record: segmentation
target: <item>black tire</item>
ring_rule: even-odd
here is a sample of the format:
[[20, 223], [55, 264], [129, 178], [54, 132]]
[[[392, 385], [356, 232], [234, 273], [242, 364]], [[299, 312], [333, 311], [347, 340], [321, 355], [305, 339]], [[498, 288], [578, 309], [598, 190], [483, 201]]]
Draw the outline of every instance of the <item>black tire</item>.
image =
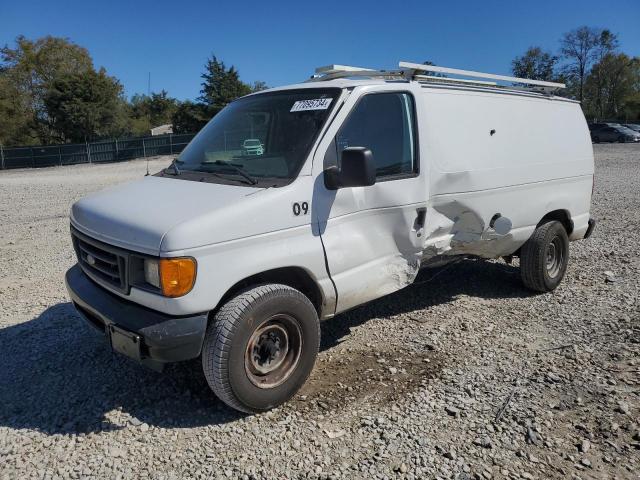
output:
[[625, 138], [623, 136], [619, 136], [621, 137], [618, 137], [618, 142], [621, 143], [625, 143]]
[[569, 241], [564, 225], [558, 221], [550, 221], [537, 227], [533, 234], [521, 248], [520, 259], [520, 268], [522, 281], [527, 288], [540, 292], [551, 292], [558, 286], [565, 274], [569, 257]]
[[600, 140], [598, 136], [594, 136], [593, 138], [593, 142], [597, 144], [601, 143], [600, 142]]
[[294, 396], [310, 375], [316, 359], [320, 342], [320, 327], [317, 312], [308, 298], [298, 290], [282, 284], [267, 284], [251, 288], [237, 295], [220, 308], [208, 328], [203, 345], [202, 364], [205, 377], [210, 387], [219, 399], [234, 409], [249, 413], [263, 412], [282, 404]]

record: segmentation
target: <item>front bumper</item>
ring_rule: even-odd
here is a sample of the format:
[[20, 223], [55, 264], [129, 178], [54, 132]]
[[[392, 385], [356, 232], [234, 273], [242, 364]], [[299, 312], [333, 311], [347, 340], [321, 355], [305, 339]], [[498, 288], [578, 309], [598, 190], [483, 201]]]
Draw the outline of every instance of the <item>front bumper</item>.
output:
[[82, 317], [91, 325], [104, 334], [114, 350], [153, 368], [159, 368], [165, 363], [188, 360], [199, 357], [207, 326], [207, 313], [183, 317], [172, 316], [146, 308], [126, 300], [109, 292], [95, 284], [76, 263], [65, 275], [65, 281], [68, 292], [74, 305]]

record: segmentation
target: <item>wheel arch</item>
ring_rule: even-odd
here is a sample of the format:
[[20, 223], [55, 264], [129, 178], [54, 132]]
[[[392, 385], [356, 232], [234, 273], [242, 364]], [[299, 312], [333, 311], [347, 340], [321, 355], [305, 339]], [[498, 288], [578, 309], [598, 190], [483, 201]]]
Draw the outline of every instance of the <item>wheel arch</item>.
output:
[[314, 306], [318, 314], [319, 318], [323, 318], [323, 311], [326, 307], [325, 302], [325, 298], [320, 287], [317, 282], [307, 270], [301, 267], [293, 266], [288, 266], [268, 270], [254, 274], [237, 282], [227, 290], [220, 300], [218, 304], [212, 312], [214, 313], [231, 298], [239, 292], [256, 285], [270, 283], [277, 283], [289, 286], [298, 290], [306, 296]]
[[568, 236], [572, 233], [574, 227], [574, 223], [569, 212], [564, 209], [558, 209], [549, 212], [543, 216], [541, 220], [538, 222], [537, 227], [549, 221], [554, 220], [558, 221], [563, 224]]

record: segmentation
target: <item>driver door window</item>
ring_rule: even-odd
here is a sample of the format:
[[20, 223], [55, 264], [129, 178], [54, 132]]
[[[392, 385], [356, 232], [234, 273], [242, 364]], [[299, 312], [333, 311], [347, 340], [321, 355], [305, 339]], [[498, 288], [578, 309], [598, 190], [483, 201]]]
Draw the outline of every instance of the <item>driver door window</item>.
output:
[[366, 147], [372, 151], [376, 168], [376, 178], [380, 180], [406, 177], [415, 175], [417, 171], [414, 111], [413, 97], [407, 93], [377, 93], [363, 96], [353, 110], [341, 128], [335, 139], [338, 163], [343, 149], [350, 147]]

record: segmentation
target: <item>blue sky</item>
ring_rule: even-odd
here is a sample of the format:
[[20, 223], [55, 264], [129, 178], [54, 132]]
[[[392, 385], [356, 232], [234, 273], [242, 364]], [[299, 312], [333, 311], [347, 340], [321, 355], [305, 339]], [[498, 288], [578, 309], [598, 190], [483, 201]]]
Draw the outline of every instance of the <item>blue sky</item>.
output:
[[18, 34], [33, 38], [49, 34], [66, 37], [88, 49], [96, 63], [121, 80], [128, 96], [137, 92], [146, 93], [149, 71], [152, 91], [166, 90], [180, 100], [198, 97], [200, 78], [206, 58], [213, 53], [226, 62], [237, 67], [244, 81], [262, 80], [272, 87], [306, 79], [317, 66], [335, 63], [382, 68], [396, 66], [399, 60], [418, 61], [430, 60], [439, 65], [507, 74], [513, 57], [535, 44], [556, 52], [561, 33], [581, 25], [607, 27], [620, 36], [623, 52], [640, 56], [640, 0], [617, 0], [613, 3], [591, 0], [515, 2], [511, 1], [455, 1], [353, 2], [328, 0], [321, 2], [289, 1], [163, 1], [112, 1], [96, 2], [71, 0], [56, 2], [0, 0], [0, 44], [11, 44]]

